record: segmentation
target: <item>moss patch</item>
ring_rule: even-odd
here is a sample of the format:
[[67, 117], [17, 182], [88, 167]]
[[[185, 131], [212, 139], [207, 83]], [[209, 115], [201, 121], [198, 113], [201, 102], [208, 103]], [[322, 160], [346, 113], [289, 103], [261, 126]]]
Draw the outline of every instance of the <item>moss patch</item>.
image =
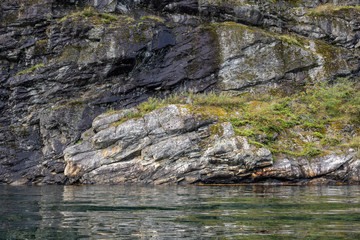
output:
[[56, 106], [51, 107], [52, 112], [53, 111], [56, 111], [64, 108], [71, 107], [75, 107], [84, 105], [86, 103], [84, 99], [80, 98], [79, 99], [75, 99], [65, 102], [63, 102]]
[[29, 74], [34, 72], [35, 70], [39, 68], [44, 67], [44, 64], [42, 63], [35, 65], [29, 68], [24, 70], [17, 73], [17, 75]]
[[92, 22], [94, 24], [110, 24], [110, 23], [118, 21], [119, 17], [117, 15], [98, 12], [95, 8], [85, 8], [84, 10], [76, 12], [73, 13], [65, 16], [58, 21], [58, 23], [60, 23], [68, 21], [74, 21], [85, 18]]
[[165, 21], [164, 19], [158, 16], [152, 15], [146, 15], [148, 16], [144, 16], [140, 18], [142, 21], [148, 21], [146, 20], [154, 21], [160, 23], [164, 23]]
[[308, 11], [307, 15], [310, 16], [320, 16], [337, 15], [344, 14], [346, 15], [349, 11], [353, 11], [357, 13], [360, 13], [360, 7], [359, 5], [353, 6], [340, 6], [332, 4], [328, 3], [330, 4], [326, 4], [320, 5], [314, 9], [309, 11]]

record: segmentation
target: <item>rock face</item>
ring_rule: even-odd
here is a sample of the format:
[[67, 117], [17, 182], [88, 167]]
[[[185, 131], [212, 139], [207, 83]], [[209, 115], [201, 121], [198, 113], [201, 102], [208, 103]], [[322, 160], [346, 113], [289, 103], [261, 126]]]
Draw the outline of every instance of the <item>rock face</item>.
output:
[[[293, 91], [307, 80], [318, 81], [332, 80], [338, 77], [355, 77], [359, 75], [360, 17], [358, 8], [352, 7], [360, 1], [326, 1], [338, 5], [349, 5], [322, 14], [315, 11], [323, 1], [269, 1], [165, 0], [96, 0], [2, 0], [0, 7], [0, 183], [50, 183], [145, 182], [239, 182], [249, 178], [244, 176], [259, 167], [272, 166], [264, 150], [258, 151], [249, 146], [246, 139], [232, 135], [229, 125], [223, 125], [230, 134], [222, 136], [207, 133], [216, 120], [198, 120], [195, 115], [186, 113], [185, 108], [178, 109], [177, 116], [187, 116], [190, 120], [176, 121], [179, 125], [173, 130], [155, 124], [166, 123], [170, 112], [165, 115], [155, 112], [137, 120], [121, 124], [116, 128], [110, 124], [121, 117], [113, 115], [101, 118], [97, 117], [111, 108], [116, 109], [134, 107], [150, 97], [161, 97], [190, 88], [193, 92], [222, 91], [240, 92], [276, 88], [283, 88]], [[342, 165], [357, 176], [354, 165], [349, 159]], [[201, 148], [204, 138], [213, 138], [214, 144]], [[91, 128], [97, 134], [86, 140], [84, 135]], [[179, 161], [187, 162], [179, 165], [191, 170], [177, 169], [175, 165]], [[218, 146], [229, 151], [220, 154], [214, 147]], [[267, 169], [266, 174], [271, 175], [278, 170]], [[130, 168], [134, 174], [142, 174], [142, 178], [131, 176]], [[151, 114], [161, 114], [156, 122]], [[80, 138], [84, 139], [83, 143], [74, 145]], [[216, 173], [227, 181], [216, 179]], [[173, 106], [163, 112], [175, 111]], [[111, 171], [112, 177], [101, 173]], [[236, 164], [225, 162], [231, 158]], [[250, 155], [242, 158], [243, 152]], [[178, 143], [173, 146], [171, 140]]]
[[274, 163], [272, 154], [268, 149], [256, 147], [243, 136], [236, 136], [231, 123], [216, 123], [216, 120], [193, 112], [186, 106], [170, 105], [147, 114], [140, 118], [132, 119], [121, 123], [124, 114], [130, 111], [101, 115], [96, 118], [91, 129], [87, 131], [82, 142], [65, 149], [65, 175], [71, 183], [92, 184], [138, 183], [153, 184], [185, 184], [200, 183], [207, 184], [264, 182], [273, 183], [283, 182], [301, 184], [310, 183], [359, 182], [358, 168], [359, 160], [356, 160], [355, 153], [347, 156], [330, 155], [314, 159], [310, 162], [304, 158], [293, 159], [281, 158]]
[[[258, 149], [248, 143], [245, 137], [235, 136], [234, 129], [230, 123], [214, 124], [214, 120], [205, 118], [197, 114], [192, 114], [188, 108], [170, 105], [164, 108], [153, 111], [141, 118], [129, 120], [117, 126], [113, 123], [106, 128], [97, 132], [92, 132], [92, 136], [81, 143], [65, 149], [65, 160], [66, 164], [65, 173], [71, 183], [77, 182], [84, 183], [151, 183], [155, 184], [172, 183], [235, 183], [247, 178], [254, 169], [272, 165], [272, 157], [269, 150], [262, 148]], [[98, 116], [98, 118], [90, 132], [98, 128], [96, 122], [100, 120], [106, 124], [112, 121], [120, 121], [115, 116]]]

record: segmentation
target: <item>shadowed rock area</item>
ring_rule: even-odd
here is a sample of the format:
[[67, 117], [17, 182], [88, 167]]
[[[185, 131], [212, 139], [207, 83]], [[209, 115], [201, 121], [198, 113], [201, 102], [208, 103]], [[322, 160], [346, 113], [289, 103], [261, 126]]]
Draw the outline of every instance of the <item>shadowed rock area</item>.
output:
[[[190, 91], [194, 94], [213, 91], [217, 93], [226, 92], [235, 95], [251, 92], [282, 91], [292, 93], [309, 81], [318, 82], [333, 81], [339, 77], [345, 77], [350, 81], [359, 77], [360, 19], [359, 1], [325, 1], [317, 1], [171, 0], [96, 0], [2, 0], [0, 7], [0, 183], [13, 184], [123, 183], [127, 182], [156, 183], [231, 183], [261, 181], [267, 178], [287, 181], [325, 175], [347, 182], [359, 180], [357, 153], [347, 156], [323, 156], [309, 165], [287, 157], [273, 163], [270, 151], [249, 144], [247, 137], [235, 135], [230, 123], [217, 122], [216, 117], [202, 118], [180, 106], [173, 105], [147, 114], [140, 118], [113, 125], [126, 115], [122, 112], [104, 115], [109, 109], [128, 109], [138, 105], [151, 97], [163, 98], [175, 93]], [[214, 125], [224, 129], [224, 135], [211, 131]]]

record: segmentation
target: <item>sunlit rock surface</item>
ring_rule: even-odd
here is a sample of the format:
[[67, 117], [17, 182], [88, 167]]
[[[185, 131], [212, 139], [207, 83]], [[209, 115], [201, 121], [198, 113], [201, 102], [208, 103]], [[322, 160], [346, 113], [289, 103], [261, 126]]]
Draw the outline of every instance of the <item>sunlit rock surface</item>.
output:
[[104, 122], [116, 121], [111, 125], [95, 134], [90, 138], [81, 143], [65, 149], [65, 175], [73, 183], [148, 183], [153, 184], [176, 183], [235, 183], [247, 178], [254, 169], [272, 165], [272, 156], [268, 149], [252, 147], [244, 137], [236, 136], [230, 123], [215, 124], [214, 120], [205, 118], [195, 113], [191, 113], [189, 108], [173, 105], [167, 107], [156, 110], [138, 119], [132, 119], [118, 125], [115, 122], [120, 120], [111, 115], [102, 117]]
[[[144, 124], [158, 124], [147, 122], [146, 117], [118, 129], [111, 126], [111, 119], [96, 117], [110, 109], [131, 108], [151, 97], [162, 97], [189, 89], [194, 93], [210, 91], [230, 91], [235, 93], [276, 88], [294, 91], [309, 79], [318, 82], [344, 77], [352, 78], [359, 75], [359, 9], [354, 7], [360, 1], [327, 1], [336, 5], [345, 5], [349, 7], [321, 14], [313, 12], [323, 1], [268, 1], [168, 0], [164, 1], [152, 0], [23, 0], [2, 0], [0, 7], [0, 183], [27, 184], [63, 184], [79, 181], [95, 183], [101, 174], [94, 173], [111, 166], [118, 183], [121, 179], [116, 173], [117, 169], [130, 169], [126, 162], [118, 161], [118, 157], [135, 159], [146, 147], [147, 160], [155, 158], [161, 153], [151, 153], [156, 150], [151, 137], [142, 135], [148, 133]], [[177, 175], [176, 180], [163, 180], [169, 182], [215, 182], [209, 166], [221, 168], [204, 156], [191, 158], [201, 160], [201, 167], [204, 174], [197, 178], [183, 173]], [[65, 161], [64, 154], [70, 158], [69, 146], [73, 145], [81, 139], [85, 142], [75, 146], [93, 162], [86, 167], [80, 164], [84, 157], [72, 162]], [[110, 151], [108, 159], [99, 149], [106, 149], [120, 141], [133, 147], [118, 155]], [[182, 128], [192, 136], [176, 141], [202, 145], [191, 137], [212, 123], [197, 122], [203, 127], [190, 125], [195, 129]], [[342, 166], [352, 171], [345, 179], [358, 179], [356, 160], [352, 158]], [[223, 171], [228, 179], [240, 179], [242, 175], [235, 170]], [[152, 134], [160, 138], [170, 134], [165, 129], [154, 127]], [[163, 179], [170, 179], [171, 169], [163, 170]], [[179, 143], [179, 151], [186, 155], [190, 150]], [[97, 159], [116, 163], [117, 167], [100, 163]], [[77, 169], [79, 173], [70, 178], [63, 172], [69, 173]], [[154, 181], [155, 177], [147, 176], [141, 182]], [[97, 134], [92, 137], [88, 136], [91, 127]], [[162, 161], [171, 161], [169, 156], [164, 156]], [[191, 176], [194, 181], [179, 179]], [[229, 143], [239, 137], [228, 138]], [[109, 135], [102, 134], [105, 130]]]
[[[121, 116], [123, 112], [101, 115], [94, 122], [93, 127], [88, 131], [89, 137], [79, 143], [65, 149], [65, 175], [71, 183], [92, 184], [138, 183], [153, 184], [181, 184], [188, 183], [218, 184], [262, 182], [276, 184], [282, 182], [288, 184], [304, 184], [321, 180], [321, 183], [334, 183], [346, 180], [354, 183], [358, 181], [358, 161], [353, 153], [346, 156], [332, 154], [311, 159], [311, 161], [305, 158], [278, 158], [274, 163], [272, 153], [267, 149], [258, 147], [248, 142], [246, 137], [235, 135], [233, 127], [230, 123], [216, 123], [216, 120], [192, 112], [185, 106], [170, 105], [147, 114], [142, 117], [121, 122]], [[99, 127], [101, 121], [104, 125], [104, 128]]]

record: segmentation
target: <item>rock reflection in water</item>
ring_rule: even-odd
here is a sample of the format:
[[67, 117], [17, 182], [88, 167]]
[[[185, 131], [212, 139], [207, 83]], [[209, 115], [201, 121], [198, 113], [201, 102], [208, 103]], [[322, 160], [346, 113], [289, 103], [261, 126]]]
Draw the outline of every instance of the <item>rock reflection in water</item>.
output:
[[321, 238], [356, 239], [360, 237], [360, 186], [275, 187], [271, 186], [198, 186], [165, 187], [115, 186], [62, 186], [20, 187], [0, 186], [0, 239], [68, 239], [91, 238], [102, 239], [107, 238], [130, 239], [201, 239], [206, 238], [215, 239], [220, 238], [262, 239], [267, 236], [275, 239], [302, 238]]

